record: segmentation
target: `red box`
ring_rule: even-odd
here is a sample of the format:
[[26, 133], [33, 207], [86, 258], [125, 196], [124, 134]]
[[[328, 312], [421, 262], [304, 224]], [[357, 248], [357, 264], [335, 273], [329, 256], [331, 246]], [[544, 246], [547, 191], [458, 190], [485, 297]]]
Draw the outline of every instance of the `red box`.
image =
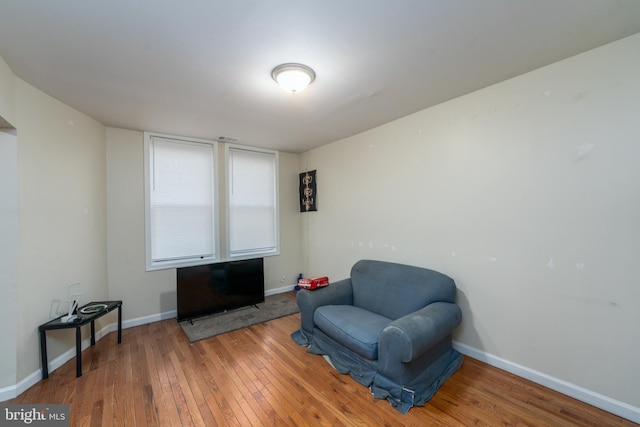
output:
[[314, 290], [318, 288], [328, 286], [329, 284], [329, 279], [325, 276], [321, 276], [323, 277], [318, 277], [303, 279], [298, 280], [298, 286], [303, 289]]

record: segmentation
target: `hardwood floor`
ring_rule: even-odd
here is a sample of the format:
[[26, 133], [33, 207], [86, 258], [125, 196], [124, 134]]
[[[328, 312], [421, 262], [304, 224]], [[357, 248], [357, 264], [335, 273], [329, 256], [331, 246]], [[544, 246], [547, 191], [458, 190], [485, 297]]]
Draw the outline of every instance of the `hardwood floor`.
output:
[[167, 320], [123, 330], [122, 345], [115, 344], [115, 333], [111, 333], [83, 353], [84, 375], [80, 378], [75, 378], [75, 360], [71, 360], [15, 399], [6, 403], [70, 403], [71, 426], [307, 426], [487, 426], [510, 425], [548, 426], [632, 426], [636, 424], [485, 364], [467, 357], [462, 368], [447, 382], [425, 406], [412, 408], [407, 415], [400, 414], [385, 401], [375, 400], [366, 388], [332, 369], [320, 356], [307, 354], [305, 349], [296, 345], [289, 336], [300, 324], [299, 313], [269, 322], [190, 344], [175, 319]]

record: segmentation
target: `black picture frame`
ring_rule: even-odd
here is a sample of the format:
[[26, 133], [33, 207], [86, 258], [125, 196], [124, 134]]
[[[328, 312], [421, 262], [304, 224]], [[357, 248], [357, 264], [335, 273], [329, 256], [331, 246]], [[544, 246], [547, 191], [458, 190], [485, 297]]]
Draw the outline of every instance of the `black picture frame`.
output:
[[304, 172], [299, 174], [299, 190], [300, 212], [304, 212], [317, 211], [317, 189], [316, 170]]

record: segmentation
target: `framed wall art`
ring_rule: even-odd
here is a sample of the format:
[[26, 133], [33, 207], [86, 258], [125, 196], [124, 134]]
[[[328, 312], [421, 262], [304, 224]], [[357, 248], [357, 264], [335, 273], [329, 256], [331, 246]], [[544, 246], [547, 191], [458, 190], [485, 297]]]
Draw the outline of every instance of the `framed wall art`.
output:
[[316, 170], [304, 172], [299, 174], [299, 189], [300, 211], [301, 212], [317, 211], [317, 193]]

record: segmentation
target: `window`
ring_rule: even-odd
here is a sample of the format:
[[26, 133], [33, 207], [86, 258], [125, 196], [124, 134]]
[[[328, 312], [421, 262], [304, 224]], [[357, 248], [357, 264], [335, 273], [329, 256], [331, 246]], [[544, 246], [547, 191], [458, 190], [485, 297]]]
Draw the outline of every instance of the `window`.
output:
[[233, 259], [269, 255], [275, 255], [279, 253], [278, 191], [278, 153], [274, 151], [251, 148], [228, 144], [225, 148], [225, 155], [227, 171], [227, 255], [229, 259]]
[[145, 133], [144, 137], [145, 159], [145, 194], [146, 268], [149, 270], [213, 262], [219, 259], [218, 214], [216, 185], [217, 143], [213, 141], [180, 138], [164, 135]]
[[[219, 174], [218, 142], [144, 132], [146, 270], [153, 270], [212, 263], [229, 260], [252, 258], [279, 254], [278, 176], [279, 156], [276, 151], [252, 148], [229, 144], [225, 145], [225, 174]], [[218, 205], [217, 189], [227, 188], [224, 208]], [[225, 183], [218, 182], [218, 176], [223, 176]], [[221, 219], [220, 213], [225, 213], [225, 219]], [[220, 225], [226, 226], [220, 234]]]

